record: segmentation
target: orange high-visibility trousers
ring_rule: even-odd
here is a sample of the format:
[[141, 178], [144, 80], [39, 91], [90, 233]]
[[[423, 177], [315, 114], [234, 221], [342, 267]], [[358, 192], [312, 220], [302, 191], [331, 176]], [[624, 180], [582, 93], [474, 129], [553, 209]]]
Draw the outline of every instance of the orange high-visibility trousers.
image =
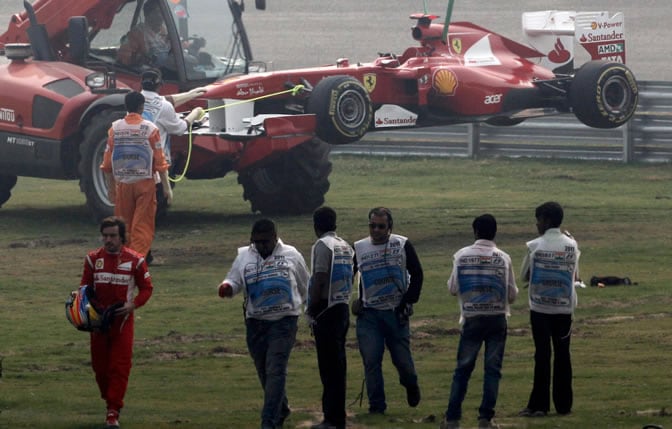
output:
[[146, 256], [151, 247], [155, 231], [155, 219], [157, 204], [155, 182], [153, 179], [146, 179], [130, 184], [121, 183], [117, 182], [116, 187], [115, 208], [114, 212], [116, 216], [120, 216], [125, 220], [127, 228], [126, 241], [126, 245], [132, 249]]

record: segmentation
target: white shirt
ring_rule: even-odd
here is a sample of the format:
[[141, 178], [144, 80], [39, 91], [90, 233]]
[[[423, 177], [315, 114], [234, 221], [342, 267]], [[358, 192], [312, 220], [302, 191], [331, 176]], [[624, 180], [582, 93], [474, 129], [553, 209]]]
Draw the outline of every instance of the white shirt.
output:
[[167, 143], [168, 139], [168, 135], [180, 135], [185, 133], [188, 128], [187, 122], [178, 115], [175, 110], [173, 105], [162, 96], [155, 92], [146, 90], [140, 91], [145, 98], [145, 106], [143, 114], [143, 118], [153, 122], [159, 130], [161, 138], [161, 144], [164, 149], [164, 155], [168, 163], [171, 163], [170, 145]]

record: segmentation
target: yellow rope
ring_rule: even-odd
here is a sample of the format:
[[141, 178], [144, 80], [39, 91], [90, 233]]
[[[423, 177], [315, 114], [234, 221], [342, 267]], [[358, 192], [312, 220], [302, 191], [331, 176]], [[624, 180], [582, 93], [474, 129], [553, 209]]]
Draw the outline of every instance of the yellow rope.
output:
[[[304, 89], [304, 85], [298, 84], [292, 88], [284, 91], [268, 94], [247, 100], [242, 100], [232, 103], [214, 107], [209, 109], [204, 109], [204, 113], [215, 110], [234, 106], [280, 95], [290, 93], [295, 96], [302, 90]], [[184, 170], [178, 177], [174, 179], [169, 177], [170, 182], [177, 183], [184, 179], [189, 166], [193, 146], [192, 139], [192, 126], [190, 123], [188, 130], [188, 152]], [[202, 119], [202, 115], [201, 117], [197, 119]]]

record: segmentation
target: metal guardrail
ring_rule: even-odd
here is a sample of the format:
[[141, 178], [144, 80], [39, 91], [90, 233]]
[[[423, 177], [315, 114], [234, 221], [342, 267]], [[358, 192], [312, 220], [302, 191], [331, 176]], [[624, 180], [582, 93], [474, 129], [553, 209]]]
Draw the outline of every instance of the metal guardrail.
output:
[[672, 162], [672, 82], [650, 81], [639, 81], [639, 103], [635, 116], [624, 126], [614, 129], [597, 129], [585, 126], [571, 114], [529, 119], [518, 125], [507, 127], [496, 127], [483, 124], [468, 124], [388, 131], [378, 131], [369, 133], [359, 142], [349, 145], [333, 146], [332, 154], [357, 154], [399, 156], [462, 157], [470, 158], [493, 157], [537, 157], [620, 161], [628, 163], [637, 161], [654, 162]]

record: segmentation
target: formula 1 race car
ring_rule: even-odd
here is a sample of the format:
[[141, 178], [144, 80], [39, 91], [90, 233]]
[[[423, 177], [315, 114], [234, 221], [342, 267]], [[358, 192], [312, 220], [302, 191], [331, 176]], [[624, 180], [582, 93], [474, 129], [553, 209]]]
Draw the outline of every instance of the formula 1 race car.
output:
[[[434, 23], [438, 16], [426, 13], [410, 15], [416, 22], [410, 34], [420, 45], [408, 48], [401, 55], [381, 54], [370, 63], [352, 64], [345, 58], [330, 66], [250, 74], [222, 80], [210, 86], [206, 97], [236, 104], [230, 110], [240, 109], [239, 118], [261, 114], [291, 114], [304, 113], [316, 115], [316, 136], [331, 144], [354, 143], [369, 131], [406, 127], [419, 127], [481, 121], [498, 127], [518, 124], [527, 118], [572, 112], [583, 124], [598, 128], [615, 128], [627, 122], [635, 112], [638, 100], [638, 89], [634, 75], [625, 65], [625, 46], [622, 13], [610, 17], [607, 12], [587, 13], [548, 11], [523, 14], [523, 23], [528, 45], [521, 44], [470, 22], [449, 22], [453, 1], [450, 0], [445, 23]], [[592, 59], [574, 71], [574, 37], [591, 55]], [[303, 90], [290, 92], [285, 90], [298, 86]], [[254, 99], [254, 105], [239, 102]], [[221, 125], [225, 121], [220, 117], [215, 122]], [[284, 95], [264, 98], [284, 91]], [[211, 112], [211, 118], [222, 113]], [[245, 132], [255, 132], [245, 127]]]
[[[112, 214], [113, 207], [100, 166], [111, 121], [124, 116], [123, 93], [140, 87], [140, 75], [148, 68], [159, 68], [163, 75], [162, 94], [186, 93], [195, 87], [206, 87], [207, 93], [181, 107], [187, 111], [199, 104], [209, 110], [200, 127], [187, 135], [171, 137], [171, 174], [177, 179], [214, 179], [235, 171], [253, 212], [272, 214], [309, 213], [323, 203], [330, 184], [330, 144], [354, 143], [369, 131], [482, 121], [497, 126], [514, 125], [530, 117], [569, 113], [593, 128], [618, 128], [633, 116], [638, 100], [637, 82], [625, 63], [625, 35], [622, 14], [546, 11], [523, 14], [524, 45], [469, 22], [450, 22], [454, 0], [449, 0], [444, 23], [436, 23], [438, 16], [427, 12], [410, 15], [415, 22], [410, 35], [418, 43], [399, 54], [381, 54], [370, 63], [353, 64], [343, 57], [330, 66], [267, 72], [265, 63], [253, 59], [242, 17], [244, 0], [37, 0], [24, 3], [25, 12], [13, 15], [0, 40], [0, 51], [10, 61], [0, 67], [0, 206], [8, 200], [19, 176], [77, 180], [96, 219]], [[170, 47], [167, 52], [146, 53], [138, 31], [145, 28], [147, 5], [161, 16], [160, 33]], [[591, 60], [574, 70], [574, 40], [590, 53]], [[157, 195], [160, 215], [167, 208], [164, 195]], [[257, 10], [265, 9], [265, 0], [254, 0]]]

